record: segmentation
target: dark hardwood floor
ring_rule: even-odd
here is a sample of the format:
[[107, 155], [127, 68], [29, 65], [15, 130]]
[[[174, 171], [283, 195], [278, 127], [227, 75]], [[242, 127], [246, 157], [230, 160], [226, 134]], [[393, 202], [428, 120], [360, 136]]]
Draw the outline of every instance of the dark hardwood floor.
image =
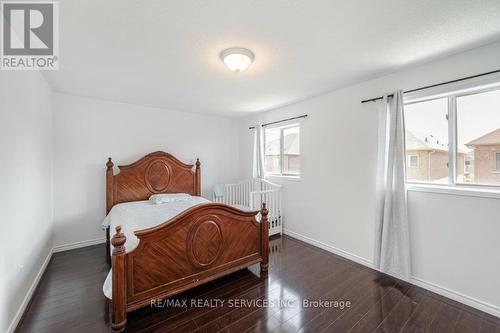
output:
[[[261, 280], [258, 266], [238, 272], [179, 295], [175, 300], [219, 300], [225, 303], [216, 307], [197, 307], [188, 303], [187, 307], [144, 308], [129, 314], [127, 332], [349, 332], [500, 332], [500, 319], [414, 286], [378, 273], [370, 269], [286, 236], [271, 241], [269, 274]], [[105, 261], [104, 246], [93, 246], [86, 248], [55, 254], [18, 328], [17, 332], [110, 332], [109, 305], [102, 292], [102, 284], [108, 271]], [[352, 302], [350, 307], [341, 308], [330, 302], [331, 307], [302, 307], [302, 299]], [[267, 307], [259, 307], [256, 301], [253, 305], [250, 300], [257, 300]], [[237, 308], [235, 301], [248, 302]], [[287, 303], [278, 304], [280, 299]]]

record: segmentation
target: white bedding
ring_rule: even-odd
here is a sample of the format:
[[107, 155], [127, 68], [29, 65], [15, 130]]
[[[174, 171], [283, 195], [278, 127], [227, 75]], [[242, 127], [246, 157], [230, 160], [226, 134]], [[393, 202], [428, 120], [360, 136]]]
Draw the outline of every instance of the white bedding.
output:
[[[156, 226], [165, 222], [171, 219], [182, 212], [196, 205], [211, 202], [201, 197], [191, 196], [186, 200], [169, 202], [160, 204], [156, 204], [151, 201], [139, 201], [119, 204], [114, 206], [104, 220], [102, 224], [104, 228], [110, 226], [110, 236], [112, 237], [115, 232], [115, 227], [120, 224], [123, 232], [127, 239], [124, 245], [127, 253], [136, 248], [139, 242], [138, 238], [135, 236], [134, 231], [142, 230]], [[112, 276], [111, 269], [103, 285], [103, 292], [110, 300], [112, 296]]]

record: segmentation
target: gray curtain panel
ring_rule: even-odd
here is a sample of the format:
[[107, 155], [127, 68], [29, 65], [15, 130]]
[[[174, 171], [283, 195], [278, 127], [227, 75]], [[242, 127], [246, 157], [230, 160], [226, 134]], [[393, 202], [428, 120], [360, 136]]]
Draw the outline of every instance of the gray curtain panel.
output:
[[379, 133], [378, 152], [377, 185], [376, 192], [377, 200], [374, 263], [376, 268], [383, 272], [405, 280], [410, 278], [411, 270], [410, 243], [407, 207], [407, 195], [405, 185], [405, 155], [404, 132], [403, 103], [403, 93], [399, 90], [393, 94], [393, 98], [384, 97], [379, 114]]
[[264, 153], [263, 132], [263, 128], [261, 124], [256, 124], [254, 131], [254, 145], [253, 168], [253, 178], [265, 178], [264, 167], [264, 159], [263, 155]]

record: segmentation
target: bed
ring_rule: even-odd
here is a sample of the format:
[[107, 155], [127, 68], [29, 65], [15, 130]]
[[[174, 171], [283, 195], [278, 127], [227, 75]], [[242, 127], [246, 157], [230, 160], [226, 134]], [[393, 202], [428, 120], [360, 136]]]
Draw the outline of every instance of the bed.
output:
[[[125, 330], [128, 312], [151, 304], [152, 300], [163, 299], [260, 262], [261, 272], [267, 272], [269, 255], [268, 212], [264, 203], [260, 211], [244, 211], [223, 204], [210, 202], [201, 198], [201, 166], [199, 160], [193, 165], [183, 163], [169, 153], [155, 152], [145, 156], [132, 164], [118, 167], [120, 173], [114, 174], [112, 159], [108, 158], [106, 180], [106, 208], [108, 215], [115, 206], [125, 212], [129, 209], [139, 209], [134, 206], [147, 205], [151, 195], [157, 194], [180, 193], [190, 196], [192, 201], [186, 202], [184, 208], [180, 207], [168, 220], [141, 230], [133, 230], [134, 226], [121, 225], [115, 221], [106, 227], [107, 255], [110, 260], [112, 269], [107, 283], [111, 285], [112, 311], [112, 332], [121, 332]], [[127, 242], [127, 237], [136, 239]]]

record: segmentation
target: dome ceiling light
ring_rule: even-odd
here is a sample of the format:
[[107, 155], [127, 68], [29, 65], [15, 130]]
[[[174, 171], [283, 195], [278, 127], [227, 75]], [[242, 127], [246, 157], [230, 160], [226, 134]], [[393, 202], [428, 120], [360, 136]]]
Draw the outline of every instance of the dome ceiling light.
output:
[[248, 49], [239, 47], [234, 47], [223, 50], [220, 54], [220, 58], [224, 63], [231, 71], [238, 72], [244, 71], [248, 68], [255, 58], [254, 53]]

